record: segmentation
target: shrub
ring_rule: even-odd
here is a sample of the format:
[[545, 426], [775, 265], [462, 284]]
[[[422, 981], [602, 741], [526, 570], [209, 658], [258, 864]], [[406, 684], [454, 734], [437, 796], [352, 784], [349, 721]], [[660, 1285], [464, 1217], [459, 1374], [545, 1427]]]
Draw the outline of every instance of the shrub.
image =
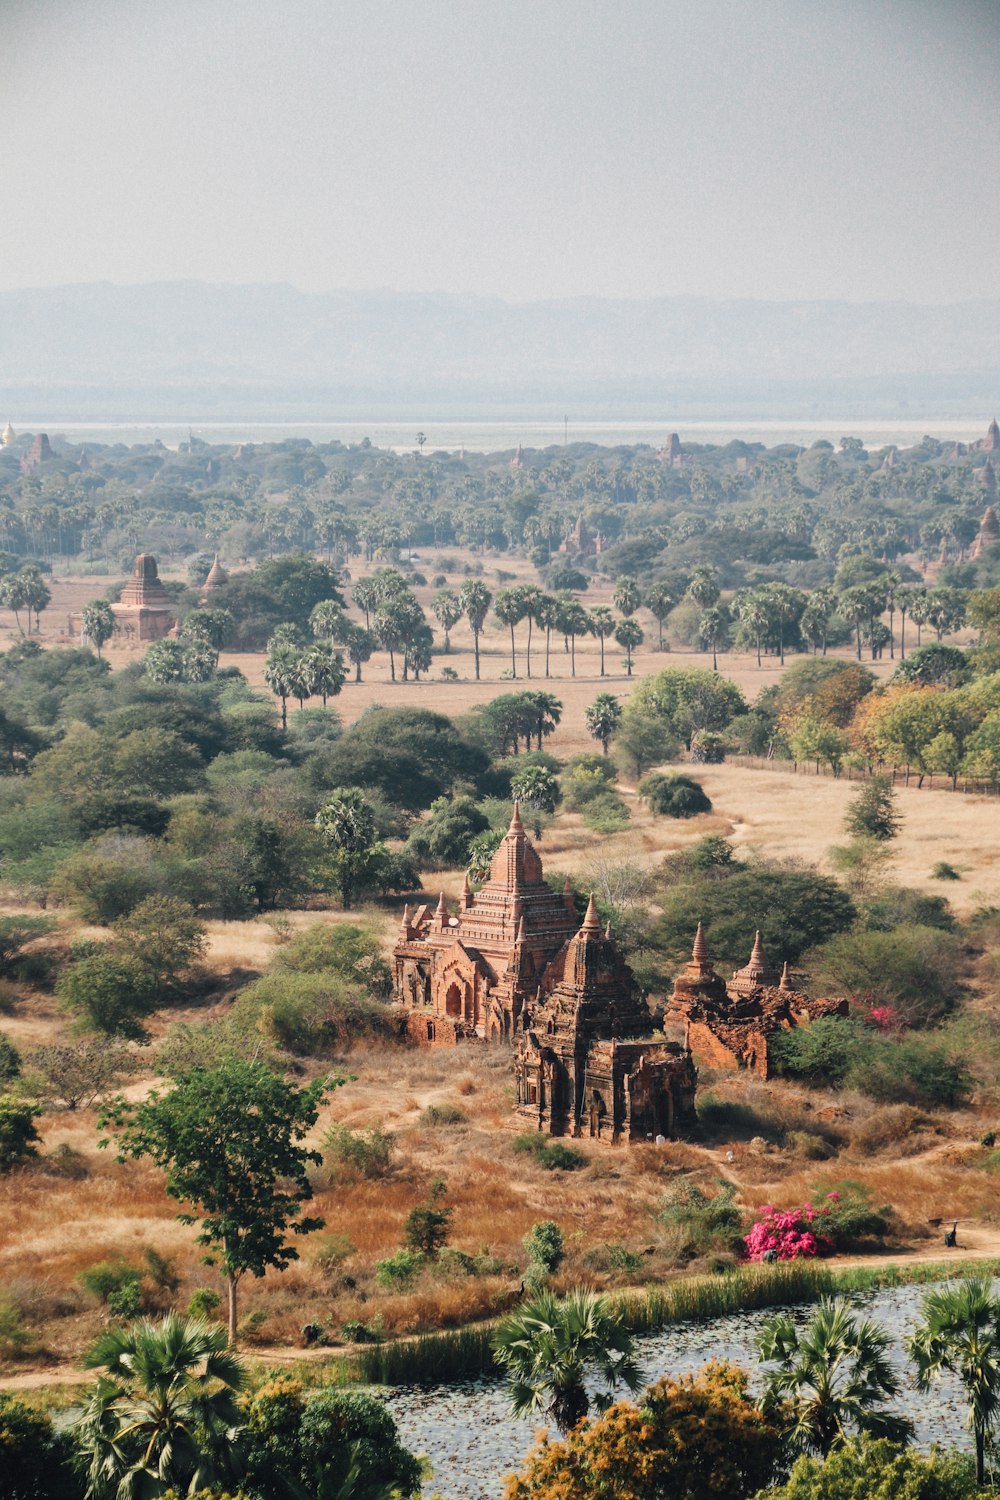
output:
[[844, 829], [852, 838], [870, 838], [880, 841], [890, 841], [898, 833], [901, 821], [897, 811], [891, 778], [887, 776], [876, 776], [861, 787], [853, 799], [844, 818]]
[[106, 1038], [40, 1046], [29, 1051], [26, 1060], [32, 1071], [32, 1086], [43, 1099], [62, 1102], [70, 1112], [79, 1107], [89, 1108], [100, 1096], [137, 1071], [138, 1062], [132, 1049], [126, 1042]]
[[0, 978], [13, 979], [24, 977], [22, 971], [26, 948], [31, 943], [50, 932], [54, 924], [51, 918], [27, 916], [0, 916]]
[[333, 1167], [330, 1177], [376, 1179], [385, 1177], [390, 1169], [396, 1137], [380, 1129], [354, 1130], [343, 1124], [335, 1123], [329, 1127], [321, 1142], [324, 1157]]
[[71, 965], [61, 976], [57, 986], [57, 994], [67, 1009], [76, 1015], [79, 1025], [86, 1029], [142, 1042], [149, 1037], [141, 1020], [153, 1011], [157, 1002], [156, 983], [138, 957], [113, 952], [109, 947]]
[[425, 1264], [424, 1256], [417, 1251], [402, 1249], [395, 1252], [392, 1256], [376, 1262], [375, 1273], [376, 1285], [382, 1289], [398, 1291], [405, 1290]]
[[608, 1262], [612, 1269], [634, 1272], [640, 1269], [643, 1263], [643, 1259], [641, 1255], [628, 1249], [624, 1244], [607, 1244], [606, 1249]]
[[451, 1103], [445, 1103], [427, 1105], [420, 1113], [419, 1120], [422, 1125], [433, 1127], [445, 1126], [463, 1123], [466, 1119], [465, 1113], [457, 1106]]
[[644, 778], [639, 785], [639, 793], [654, 814], [676, 818], [687, 818], [711, 811], [712, 804], [699, 783], [691, 778], [683, 775], [667, 776], [659, 772]]
[[135, 1318], [141, 1312], [143, 1300], [141, 1288], [138, 1281], [131, 1281], [109, 1294], [107, 1298], [107, 1306], [114, 1315], [124, 1320]]
[[357, 1344], [371, 1344], [380, 1342], [381, 1335], [378, 1330], [359, 1320], [347, 1320], [341, 1326], [341, 1335], [345, 1342]]
[[199, 1287], [193, 1291], [188, 1301], [186, 1312], [188, 1318], [212, 1321], [215, 1313], [221, 1302], [221, 1296], [216, 1290], [206, 1287]]
[[963, 997], [970, 960], [960, 937], [939, 929], [905, 923], [888, 932], [856, 930], [835, 935], [814, 956], [811, 969], [828, 989], [862, 998], [868, 1003], [893, 1005], [906, 1025], [926, 1025], [942, 1017]]
[[531, 1451], [521, 1474], [508, 1479], [503, 1500], [553, 1500], [557, 1496], [584, 1500], [599, 1494], [603, 1500], [742, 1500], [748, 1500], [783, 1470], [783, 1440], [776, 1424], [760, 1412], [749, 1390], [748, 1375], [735, 1366], [712, 1362], [696, 1375], [658, 1381], [644, 1392], [639, 1404], [619, 1401], [593, 1420], [581, 1422], [562, 1441], [546, 1441]]
[[525, 1132], [516, 1137], [513, 1144], [514, 1151], [519, 1154], [527, 1154], [533, 1156], [536, 1162], [546, 1170], [577, 1170], [587, 1165], [587, 1158], [580, 1152], [557, 1141], [548, 1141], [546, 1137], [536, 1132]]
[[326, 1234], [311, 1236], [310, 1259], [325, 1272], [329, 1274], [337, 1270], [343, 1262], [355, 1253], [355, 1246], [346, 1234]]
[[319, 972], [297, 972], [275, 967], [271, 971], [242, 990], [235, 1001], [230, 1019], [240, 1025], [257, 1026], [278, 1045], [298, 1055], [329, 1055], [354, 1038], [376, 1034], [388, 1025], [388, 1016], [384, 1006], [360, 993], [357, 983], [338, 974]]
[[20, 1166], [37, 1155], [38, 1133], [34, 1123], [42, 1111], [36, 1104], [7, 1095], [0, 1095], [0, 1173], [6, 1173]]
[[962, 1454], [934, 1451], [927, 1456], [889, 1441], [852, 1438], [835, 1446], [825, 1460], [804, 1456], [798, 1459], [786, 1484], [762, 1492], [758, 1500], [829, 1500], [833, 1497], [862, 1497], [866, 1500], [994, 1500], [999, 1492], [976, 1487], [974, 1463]]
[[435, 1257], [447, 1241], [453, 1210], [442, 1206], [442, 1201], [447, 1190], [443, 1179], [436, 1179], [431, 1185], [427, 1200], [411, 1209], [404, 1224], [404, 1244], [407, 1249], [427, 1257]]
[[768, 1204], [757, 1210], [759, 1217], [744, 1238], [746, 1259], [753, 1261], [776, 1259], [781, 1261], [812, 1257], [833, 1249], [832, 1241], [822, 1232], [824, 1226], [813, 1227], [821, 1215], [808, 1201], [800, 1208], [782, 1210]]
[[[33, 1340], [28, 1330], [24, 1327], [23, 1316], [19, 1303], [13, 1296], [5, 1292], [0, 1292], [0, 1359], [12, 1361], [31, 1353], [33, 1348]], [[2, 1435], [0, 1437], [0, 1456], [3, 1451]], [[0, 1408], [0, 1424], [2, 1424], [2, 1408]]]
[[723, 735], [708, 731], [704, 731], [694, 734], [691, 743], [691, 761], [696, 764], [719, 764], [724, 762], [727, 748], [727, 740]]
[[140, 1283], [143, 1273], [139, 1268], [120, 1259], [100, 1261], [78, 1273], [77, 1280], [84, 1290], [97, 1297], [104, 1303], [109, 1303], [112, 1296], [118, 1294], [125, 1288]]
[[275, 958], [272, 968], [300, 973], [333, 973], [363, 986], [372, 999], [385, 1000], [392, 992], [392, 977], [383, 955], [379, 934], [372, 929], [355, 924], [344, 923], [330, 924], [316, 923], [292, 937]]
[[564, 1241], [560, 1227], [553, 1221], [538, 1221], [521, 1241], [528, 1256], [528, 1279], [536, 1282], [555, 1272], [565, 1259]]
[[879, 1103], [890, 1104], [906, 1103], [929, 1108], [938, 1107], [953, 1108], [965, 1103], [970, 1091], [970, 1079], [963, 1061], [952, 1056], [944, 1045], [916, 1036], [896, 1041], [885, 1037], [878, 1045], [869, 1045], [851, 1068], [847, 1080], [849, 1086], [857, 1088]]
[[870, 1038], [858, 1022], [847, 1018], [833, 1017], [819, 1017], [808, 1025], [776, 1033], [771, 1040], [770, 1051], [775, 1070], [779, 1075], [800, 1078], [818, 1086], [835, 1087], [843, 1084], [863, 1047]]
[[587, 828], [599, 834], [608, 835], [623, 831], [629, 826], [631, 815], [627, 806], [615, 793], [605, 792], [592, 799], [583, 809], [583, 820]]
[[931, 878], [952, 881], [960, 881], [962, 877], [959, 871], [952, 865], [945, 861], [939, 861], [933, 867], [931, 873]]
[[6, 1085], [21, 1075], [21, 1060], [19, 1052], [7, 1035], [0, 1031], [0, 1085]]
[[84, 1483], [74, 1470], [72, 1442], [65, 1434], [55, 1432], [49, 1417], [5, 1393], [0, 1393], [0, 1467], [4, 1494], [12, 1500], [82, 1500]]
[[734, 1249], [739, 1243], [739, 1235], [742, 1225], [742, 1215], [735, 1201], [735, 1189], [731, 1184], [720, 1182], [718, 1192], [711, 1197], [691, 1181], [685, 1180], [672, 1185], [662, 1202], [656, 1217], [667, 1231], [671, 1247], [680, 1258], [689, 1259], [714, 1251]]
[[858, 1182], [847, 1180], [835, 1184], [824, 1192], [823, 1230], [830, 1237], [838, 1251], [864, 1248], [871, 1240], [883, 1240], [892, 1230], [893, 1212], [890, 1206], [876, 1207], [873, 1202], [871, 1189]]

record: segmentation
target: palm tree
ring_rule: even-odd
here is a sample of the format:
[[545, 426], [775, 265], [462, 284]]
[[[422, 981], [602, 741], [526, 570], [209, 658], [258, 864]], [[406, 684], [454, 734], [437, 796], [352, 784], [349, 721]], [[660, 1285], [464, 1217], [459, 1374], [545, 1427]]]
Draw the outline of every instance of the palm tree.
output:
[[265, 683], [281, 700], [281, 710], [282, 728], [287, 729], [287, 699], [294, 694], [297, 664], [300, 653], [296, 646], [284, 644], [273, 645], [264, 663], [263, 675]]
[[747, 631], [751, 634], [755, 642], [757, 666], [761, 667], [761, 642], [770, 622], [770, 613], [764, 600], [758, 593], [750, 592], [742, 597], [738, 606], [739, 619]]
[[610, 1310], [602, 1296], [579, 1289], [560, 1302], [548, 1291], [539, 1292], [529, 1303], [505, 1319], [490, 1340], [497, 1363], [508, 1372], [513, 1413], [518, 1416], [546, 1409], [562, 1433], [568, 1432], [589, 1411], [590, 1403], [584, 1381], [590, 1371], [597, 1375], [610, 1393], [618, 1384], [635, 1393], [642, 1381], [634, 1355], [634, 1336]]
[[517, 588], [498, 589], [494, 604], [494, 614], [499, 623], [508, 627], [510, 631], [511, 651], [511, 677], [516, 680], [515, 626], [525, 618], [527, 608], [521, 589]]
[[590, 735], [601, 743], [604, 755], [608, 755], [610, 742], [619, 727], [622, 715], [622, 708], [617, 698], [612, 693], [600, 693], [591, 705], [585, 709], [585, 719]]
[[727, 643], [729, 624], [728, 612], [724, 605], [715, 604], [703, 610], [698, 629], [699, 635], [703, 644], [711, 648], [713, 657], [713, 672], [718, 672], [717, 655], [719, 646]]
[[463, 609], [458, 596], [453, 589], [445, 588], [437, 593], [431, 603], [431, 608], [444, 632], [444, 646], [445, 654], [450, 654], [450, 630], [462, 617]]
[[342, 655], [326, 642], [319, 642], [303, 651], [303, 668], [310, 694], [320, 694], [325, 709], [329, 696], [337, 696], [341, 691], [347, 676]]
[[545, 678], [550, 677], [550, 651], [552, 630], [556, 626], [558, 619], [558, 600], [551, 594], [542, 594], [536, 606], [534, 617], [539, 626], [545, 630]]
[[626, 616], [618, 625], [615, 631], [615, 638], [619, 645], [623, 646], [626, 650], [627, 676], [632, 677], [632, 661], [633, 651], [644, 641], [644, 633], [638, 622]]
[[539, 588], [533, 585], [522, 585], [518, 591], [521, 597], [525, 617], [528, 623], [526, 654], [526, 677], [531, 679], [531, 658], [532, 628], [534, 623], [540, 623], [540, 612], [544, 612], [544, 606], [545, 596]]
[[780, 1314], [767, 1320], [756, 1340], [759, 1360], [778, 1366], [767, 1372], [761, 1409], [784, 1424], [788, 1442], [796, 1449], [825, 1455], [853, 1431], [904, 1442], [912, 1430], [908, 1421], [882, 1409], [884, 1402], [899, 1393], [900, 1382], [887, 1357], [890, 1337], [870, 1319], [856, 1317], [845, 1298], [823, 1299], [800, 1334], [791, 1315]]
[[532, 690], [522, 695], [531, 716], [528, 721], [527, 744], [526, 748], [530, 752], [531, 728], [531, 720], [534, 720], [534, 730], [537, 736], [537, 747], [540, 752], [543, 747], [543, 736], [547, 736], [554, 732], [561, 720], [562, 702], [554, 695], [546, 691]]
[[600, 643], [600, 676], [605, 676], [605, 640], [613, 634], [615, 627], [615, 618], [611, 609], [606, 606], [598, 606], [591, 610], [589, 616], [591, 634], [598, 638]]
[[473, 579], [466, 582], [460, 587], [459, 598], [473, 634], [474, 644], [475, 679], [480, 680], [480, 663], [479, 638], [493, 597], [482, 581]]
[[348, 658], [355, 669], [355, 683], [362, 682], [361, 668], [372, 656], [376, 644], [374, 638], [368, 630], [351, 622], [345, 634], [345, 648]]
[[720, 589], [714, 569], [709, 566], [699, 566], [694, 569], [687, 591], [688, 596], [702, 609], [706, 610], [717, 603], [720, 596]]
[[71, 1432], [86, 1467], [87, 1493], [91, 1500], [145, 1500], [171, 1488], [186, 1494], [239, 1477], [240, 1454], [236, 1439], [241, 1420], [237, 1397], [245, 1382], [245, 1369], [239, 1357], [227, 1349], [226, 1328], [198, 1319], [184, 1319], [170, 1311], [159, 1324], [146, 1319], [106, 1330], [86, 1360], [88, 1368], [103, 1370]]
[[957, 1374], [965, 1388], [969, 1401], [967, 1421], [975, 1440], [977, 1484], [984, 1484], [984, 1457], [986, 1437], [995, 1426], [1000, 1408], [1000, 1299], [993, 1297], [989, 1278], [968, 1278], [958, 1284], [925, 1294], [922, 1303], [923, 1321], [907, 1341], [907, 1350], [916, 1367], [917, 1388], [922, 1392], [928, 1390], [933, 1379], [945, 1370]]
[[661, 582], [653, 585], [647, 592], [646, 599], [646, 605], [657, 621], [658, 627], [658, 650], [663, 651], [663, 623], [677, 603], [676, 593], [666, 584]]
[[571, 664], [571, 676], [575, 677], [575, 644], [577, 636], [587, 633], [589, 618], [583, 606], [570, 595], [559, 597], [557, 627], [570, 644]]
[[115, 617], [109, 604], [103, 600], [93, 600], [84, 606], [82, 614], [82, 634], [93, 643], [96, 648], [99, 661], [102, 655], [102, 648], [114, 633]]
[[379, 591], [377, 583], [372, 575], [368, 575], [357, 580], [352, 586], [352, 595], [355, 605], [364, 612], [365, 620], [365, 630], [370, 629], [371, 616], [379, 604]]
[[641, 604], [641, 595], [637, 581], [630, 577], [622, 577], [615, 586], [613, 594], [613, 601], [616, 608], [626, 617], [630, 617]]

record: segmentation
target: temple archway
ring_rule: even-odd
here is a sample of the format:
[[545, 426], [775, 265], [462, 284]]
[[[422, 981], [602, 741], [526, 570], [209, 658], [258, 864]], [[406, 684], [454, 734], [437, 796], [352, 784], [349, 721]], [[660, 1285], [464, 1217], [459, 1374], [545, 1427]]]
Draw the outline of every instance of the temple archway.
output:
[[463, 991], [460, 985], [455, 982], [448, 986], [445, 997], [445, 1015], [461, 1018], [463, 1014]]

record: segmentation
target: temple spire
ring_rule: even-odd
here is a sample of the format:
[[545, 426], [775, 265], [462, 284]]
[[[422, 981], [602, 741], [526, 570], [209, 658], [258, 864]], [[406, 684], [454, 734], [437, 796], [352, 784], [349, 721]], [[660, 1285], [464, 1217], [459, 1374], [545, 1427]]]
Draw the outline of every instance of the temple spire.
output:
[[513, 804], [513, 812], [510, 824], [508, 829], [508, 833], [515, 834], [524, 831], [519, 808], [519, 803], [516, 799]]
[[779, 984], [779, 989], [783, 991], [791, 991], [792, 987], [789, 969], [789, 965], [787, 959], [783, 964], [782, 972]]
[[703, 931], [703, 923], [699, 921], [694, 942], [692, 953], [692, 959], [703, 964], [708, 958], [708, 949], [706, 940]]
[[581, 927], [581, 931], [591, 931], [600, 932], [600, 924], [593, 892], [591, 891], [585, 916]]

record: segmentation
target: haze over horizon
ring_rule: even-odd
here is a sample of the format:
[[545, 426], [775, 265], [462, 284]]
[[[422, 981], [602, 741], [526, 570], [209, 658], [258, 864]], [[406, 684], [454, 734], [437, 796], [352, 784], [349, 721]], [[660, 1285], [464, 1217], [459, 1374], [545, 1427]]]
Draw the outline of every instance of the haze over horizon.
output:
[[0, 109], [8, 211], [0, 230], [0, 288], [194, 281], [243, 286], [276, 283], [311, 292], [441, 293], [528, 302], [576, 298], [944, 303], [993, 297], [1000, 226], [1000, 116], [993, 91], [1000, 13], [995, 1], [846, 0], [832, 9], [816, 0], [707, 0], [696, 8], [680, 0], [508, 1], [472, 10], [454, 0], [380, 0], [370, 5], [289, 0], [278, 10], [260, 0], [177, 0], [167, 9], [149, 0], [9, 0], [3, 11], [7, 71]]

